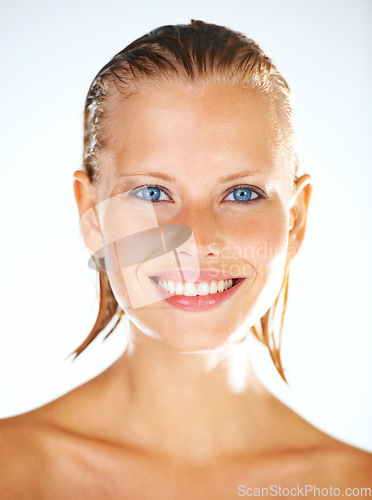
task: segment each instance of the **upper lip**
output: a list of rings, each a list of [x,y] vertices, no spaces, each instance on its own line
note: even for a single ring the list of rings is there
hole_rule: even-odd
[[[196,282],[216,280],[224,280],[240,278],[245,278],[245,276],[234,275],[212,269],[182,269],[165,270],[159,271],[148,276],[152,276],[157,277],[162,280],[164,279],[174,281],[192,282]]]

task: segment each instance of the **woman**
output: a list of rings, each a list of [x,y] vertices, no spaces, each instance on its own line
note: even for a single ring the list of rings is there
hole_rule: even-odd
[[[114,330],[123,317],[127,319],[128,345],[123,355],[101,375],[47,405],[1,422],[1,498],[108,498],[165,498],[226,499],[241,496],[295,496],[346,495],[371,487],[371,454],[337,441],[312,426],[270,394],[253,374],[247,340],[251,331],[267,346],[279,374],[286,380],[280,357],[280,338],[287,295],[289,266],[303,242],[311,190],[310,175],[298,176],[289,88],[272,62],[251,39],[223,27],[192,20],[191,24],[161,27],[130,44],[99,71],[88,93],[85,110],[84,170],[74,173],[74,188],[84,239],[100,277],[100,307],[97,320],[88,338],[74,351],[77,356],[114,319]],[[274,333],[274,312],[284,302],[278,341]]]

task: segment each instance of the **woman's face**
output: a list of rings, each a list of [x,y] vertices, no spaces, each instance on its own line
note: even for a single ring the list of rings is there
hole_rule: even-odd
[[[107,106],[108,118],[105,123],[106,145],[102,152],[97,211],[112,266],[108,272],[110,284],[118,302],[138,329],[138,335],[146,334],[163,342],[170,348],[181,351],[209,350],[242,336],[271,306],[279,292],[289,251],[290,211],[294,191],[290,181],[290,171],[273,102],[266,96],[237,87],[216,84],[202,85],[166,82],[140,90],[137,95],[125,100],[116,95],[111,98]],[[160,284],[151,277],[161,277],[163,283],[189,281],[188,290],[209,294],[185,297],[185,289],[174,292],[160,289]],[[225,276],[242,279],[227,291],[214,291]],[[217,283],[210,288],[214,276]]]

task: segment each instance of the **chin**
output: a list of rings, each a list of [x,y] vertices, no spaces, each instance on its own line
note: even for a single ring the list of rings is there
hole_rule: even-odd
[[[235,341],[241,341],[249,331],[249,326],[240,324],[242,319],[237,315],[221,317],[221,314],[213,315],[210,311],[203,313],[198,313],[197,319],[189,313],[185,312],[180,316],[180,311],[168,311],[165,315],[165,308],[155,309],[144,308],[127,310],[126,313],[131,323],[130,336],[136,336],[139,342],[143,336],[156,341],[173,351],[187,353],[211,351],[224,347]]]
[[[139,341],[146,338],[154,340],[174,351],[188,353],[210,351],[221,348],[235,342],[239,342],[248,335],[252,325],[256,324],[272,304],[276,297],[280,274],[272,273],[270,278],[246,280],[238,281],[225,291],[221,292],[221,298],[226,294],[227,298],[216,304],[207,303],[207,307],[203,309],[207,297],[172,297],[168,300],[169,295],[165,291],[163,300],[159,300],[158,295],[148,295],[148,290],[156,289],[157,283],[149,285],[146,280],[144,287],[135,286],[137,296],[141,297],[141,289],[150,300],[154,297],[158,300],[140,307],[126,306],[132,303],[131,299],[134,295],[133,290],[130,296],[122,280],[110,279],[115,297],[131,322],[130,333],[132,340]]]

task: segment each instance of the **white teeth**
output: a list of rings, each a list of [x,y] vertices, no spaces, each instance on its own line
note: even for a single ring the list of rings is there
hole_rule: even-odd
[[[194,296],[198,295],[201,296],[210,294],[214,294],[218,292],[222,292],[227,289],[232,287],[233,283],[232,278],[228,280],[218,280],[220,281],[213,280],[209,282],[202,282],[197,285],[192,282],[188,282],[184,283],[179,281],[163,280],[165,281],[158,280],[158,285],[160,286],[170,293],[180,295],[190,296]]]
[[[169,292],[174,294],[175,292],[175,287],[174,282],[170,281],[168,281],[168,290]]]
[[[198,295],[208,295],[210,292],[210,288],[209,283],[205,282],[203,282],[198,285],[197,290]]]
[[[188,296],[196,296],[197,294],[197,290],[194,284],[195,283],[187,282],[186,282],[183,287],[183,295]]]

